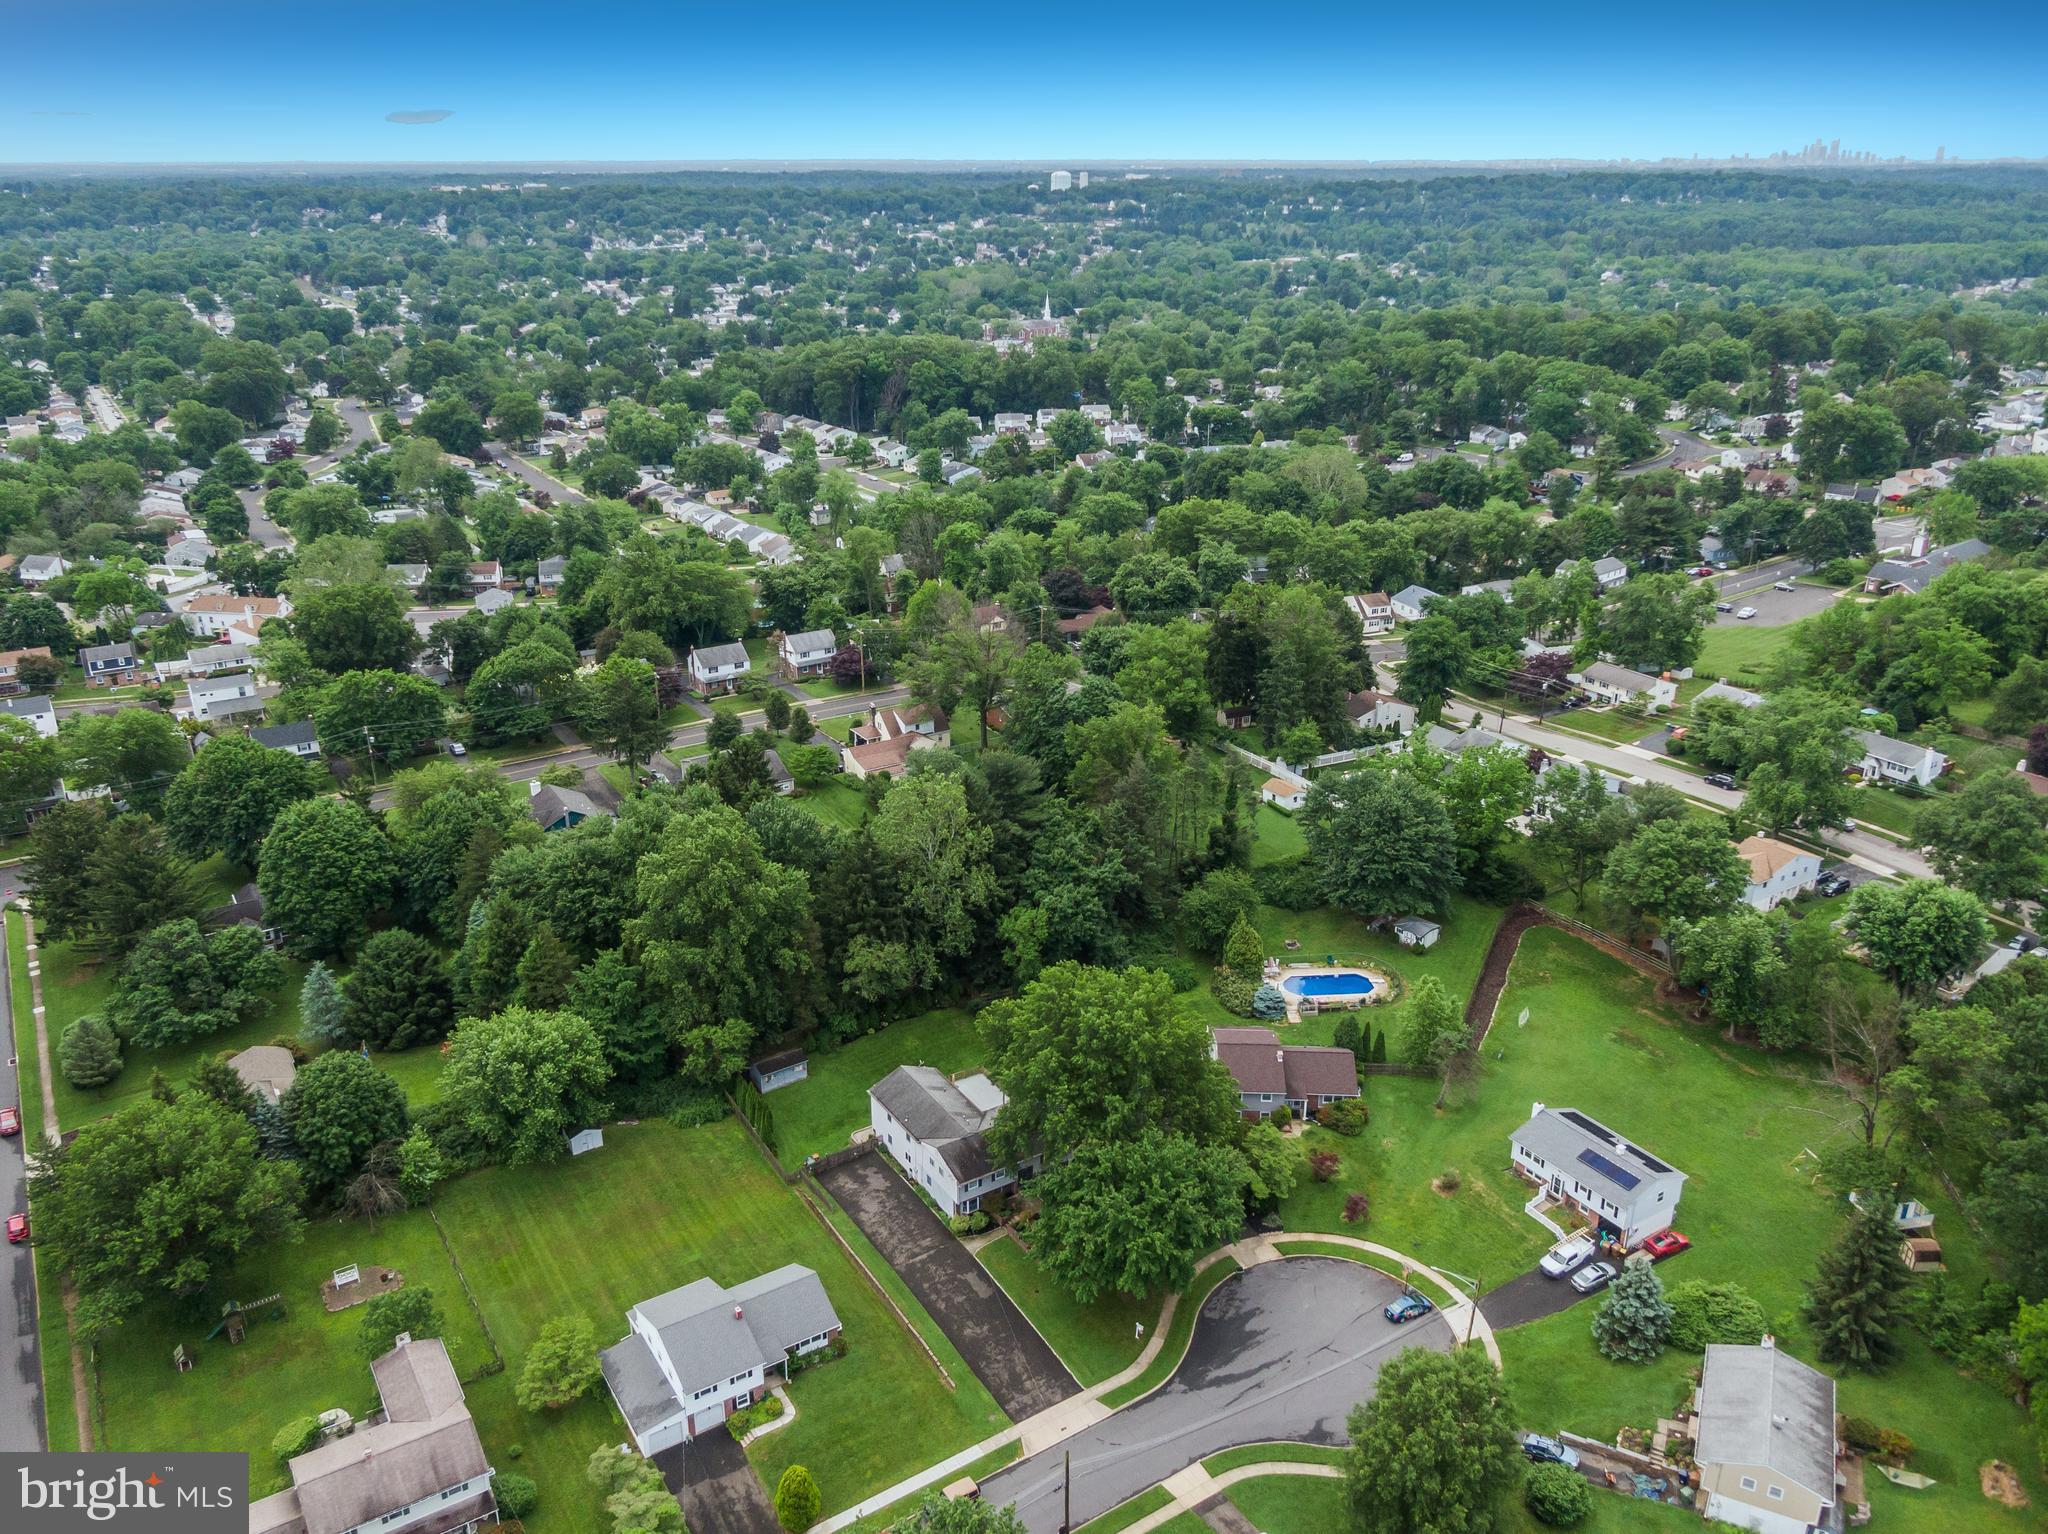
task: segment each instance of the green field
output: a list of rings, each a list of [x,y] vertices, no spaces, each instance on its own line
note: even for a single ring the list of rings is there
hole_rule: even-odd
[[[1089,1305],[1078,1304],[1063,1284],[1045,1273],[1025,1250],[1012,1239],[990,1242],[977,1253],[980,1261],[1051,1346],[1082,1387],[1092,1386],[1133,1364],[1155,1325],[1163,1302],[1161,1297],[1134,1298],[1114,1292]]]
[[[1201,1464],[1213,1475],[1220,1475],[1232,1469],[1248,1465],[1267,1463],[1304,1463],[1342,1465],[1347,1451],[1338,1448],[1302,1443],[1283,1443],[1252,1444],[1230,1449],[1204,1459]]]
[[[1709,626],[1704,632],[1702,647],[1693,665],[1696,675],[1724,679],[1734,684],[1755,688],[1765,680],[1765,668],[1790,634],[1793,626],[1757,627],[1741,624]]]
[[[623,1436],[610,1400],[600,1394],[543,1417],[518,1408],[512,1392],[524,1351],[547,1318],[573,1312],[590,1316],[604,1342],[623,1334],[626,1307],[704,1274],[730,1284],[790,1261],[818,1270],[845,1327],[849,1354],[803,1373],[791,1388],[798,1420],[758,1443],[753,1456],[771,1485],[787,1463],[803,1461],[819,1476],[829,1510],[846,1505],[1002,1428],[998,1407],[954,1356],[951,1390],[824,1228],[767,1168],[734,1121],[685,1132],[661,1123],[609,1128],[603,1150],[563,1164],[479,1172],[447,1186],[433,1212],[413,1211],[374,1224],[316,1219],[301,1244],[258,1253],[231,1276],[221,1292],[243,1298],[282,1293],[287,1317],[254,1325],[241,1348],[201,1341],[211,1321],[204,1307],[150,1306],[99,1347],[100,1389],[110,1447],[243,1450],[251,1454],[253,1492],[262,1493],[285,1481],[268,1441],[288,1417],[342,1404],[358,1414],[374,1404],[374,1386],[355,1345],[357,1314],[326,1315],[317,1298],[320,1280],[343,1263],[394,1267],[433,1290],[448,1324],[447,1339],[487,1448],[502,1467],[511,1444],[522,1446],[517,1468],[541,1484],[542,1504],[528,1525],[545,1533],[598,1530],[602,1517],[581,1473],[590,1450]],[[171,1349],[183,1341],[199,1361],[185,1376],[171,1369]],[[53,1370],[61,1365],[61,1345],[47,1353]]]
[[[900,1021],[827,1052],[810,1055],[807,1079],[776,1091],[768,1097],[777,1155],[793,1170],[808,1156],[845,1148],[853,1132],[871,1123],[868,1090],[901,1064],[924,1064],[954,1075],[981,1064],[984,1048],[969,1013],[945,1008]]]
[[[1331,906],[1297,913],[1270,906],[1261,907],[1254,922],[1264,940],[1266,954],[1288,960],[1319,963],[1328,955],[1343,963],[1362,964],[1392,975],[1405,987],[1399,999],[1361,1009],[1360,1024],[1387,1030],[1391,1041],[1396,1038],[1406,1006],[1405,988],[1427,973],[1438,976],[1454,998],[1464,999],[1474,987],[1502,909],[1460,896],[1454,898],[1439,941],[1427,953],[1404,948],[1389,934],[1370,930],[1364,920]],[[1205,983],[1180,997],[1181,1006],[1212,1026],[1239,1026],[1246,1020],[1224,1010]],[[1326,1012],[1281,1028],[1286,1042],[1309,1044],[1330,1042],[1339,1013]],[[1205,976],[1212,957],[1196,956]],[[1285,949],[1289,938],[1300,944],[1296,950]]]
[[[1262,801],[1254,818],[1254,841],[1251,858],[1254,867],[1294,857],[1306,851],[1305,839],[1295,816]]]
[[[1247,1479],[1229,1487],[1226,1496],[1261,1534],[1328,1534],[1349,1525],[1345,1481],[1329,1477],[1281,1474]]]
[[[859,829],[867,817],[867,804],[862,782],[844,776],[835,778],[818,788],[805,791],[792,797],[790,802],[806,812],[825,822],[850,831]]]

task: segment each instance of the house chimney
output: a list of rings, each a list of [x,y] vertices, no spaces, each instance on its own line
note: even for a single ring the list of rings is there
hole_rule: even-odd
[[[537,777],[529,781],[529,797],[537,796],[543,785]]]
[[[401,1348],[408,1345],[412,1340],[410,1332],[398,1332],[394,1338],[394,1347]]]
[[[1544,1111],[1545,1105],[1541,1101],[1537,1101],[1532,1104],[1531,1117],[1534,1118],[1539,1116]]]
[[[1760,1340],[1760,1345],[1766,1349],[1775,1349],[1775,1338],[1773,1334],[1765,1333]]]

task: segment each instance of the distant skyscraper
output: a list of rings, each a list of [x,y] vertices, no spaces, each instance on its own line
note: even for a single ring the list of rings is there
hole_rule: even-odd
[[[1942,163],[1945,159],[1945,146],[1938,146],[1936,156],[1936,163]]]
[[[1089,185],[1089,173],[1085,170],[1076,173],[1075,183],[1076,189],[1086,189]]]
[[[1072,177],[1067,171],[1061,170],[1052,171],[1049,178],[1049,189],[1054,192],[1061,192],[1070,189],[1072,182]]]

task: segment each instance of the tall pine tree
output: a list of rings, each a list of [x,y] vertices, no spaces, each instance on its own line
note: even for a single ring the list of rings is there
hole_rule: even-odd
[[[1592,1325],[1592,1335],[1601,1353],[1612,1360],[1640,1363],[1649,1362],[1661,1355],[1670,1332],[1673,1314],[1650,1258],[1639,1255],[1628,1260],[1612,1285]]]
[[[344,992],[324,962],[314,961],[307,970],[301,989],[300,1009],[303,1034],[313,1040],[331,1047],[349,1042],[344,1020],[346,1002]]]
[[[1818,1354],[1822,1361],[1873,1370],[1890,1361],[1899,1348],[1892,1331],[1903,1318],[1904,1294],[1909,1275],[1899,1254],[1899,1239],[1887,1209],[1873,1201],[1870,1208],[1857,1211],[1836,1244],[1822,1257],[1815,1280],[1810,1284],[1806,1314],[1815,1332]]]

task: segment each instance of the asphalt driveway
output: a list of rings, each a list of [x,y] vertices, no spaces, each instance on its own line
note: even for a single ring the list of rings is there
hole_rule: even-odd
[[[1447,1352],[1454,1339],[1440,1314],[1401,1327],[1385,1321],[1380,1308],[1402,1291],[1398,1282],[1361,1263],[1329,1258],[1298,1257],[1259,1264],[1219,1284],[1201,1309],[1186,1357],[1164,1388],[1050,1448],[981,1482],[985,1499],[1014,1504],[1028,1534],[1056,1534],[1062,1521],[1063,1465],[1071,1454],[1072,1520],[1077,1526],[1199,1460],[1229,1447],[1273,1440],[1296,1440],[1336,1446],[1347,1442],[1346,1419],[1351,1408],[1372,1395],[1378,1369],[1404,1349],[1419,1346]]]
[[[686,1443],[657,1454],[652,1460],[682,1508],[686,1527],[693,1534],[782,1534],[764,1487],[740,1445],[721,1427]]]
[[[830,1169],[819,1176],[822,1183],[906,1283],[1012,1421],[1021,1421],[1079,1392],[1079,1386],[1049,1346],[980,1263],[964,1249],[922,1199],[875,1153]]]
[[[1479,1310],[1488,1323],[1497,1331],[1543,1319],[1567,1309],[1586,1297],[1573,1289],[1568,1278],[1550,1278],[1533,1268],[1481,1297]]]

